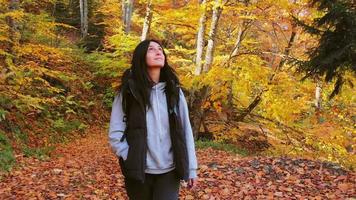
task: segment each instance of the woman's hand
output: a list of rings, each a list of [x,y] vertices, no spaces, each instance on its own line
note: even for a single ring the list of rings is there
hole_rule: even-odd
[[[198,179],[196,178],[192,178],[188,180],[188,184],[187,185],[189,189],[194,189],[198,182]]]

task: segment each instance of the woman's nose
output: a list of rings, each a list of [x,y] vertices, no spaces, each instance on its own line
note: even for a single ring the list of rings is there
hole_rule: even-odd
[[[162,51],[161,51],[157,49],[156,51],[155,49],[156,55],[161,55],[162,53]]]

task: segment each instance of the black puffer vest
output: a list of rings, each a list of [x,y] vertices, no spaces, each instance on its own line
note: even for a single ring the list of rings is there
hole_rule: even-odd
[[[136,88],[134,80],[125,71],[124,76],[129,76],[123,79],[122,94],[125,95],[123,105],[126,121],[126,129],[123,139],[125,136],[129,146],[127,159],[124,161],[120,156],[120,166],[124,176],[126,177],[144,182],[145,180],[146,159],[147,153],[147,136],[146,113],[146,108],[138,91]],[[172,99],[172,95],[166,93],[167,99],[169,122],[171,139],[176,172],[180,179],[184,180],[188,180],[189,172],[188,156],[186,143],[185,134],[182,128],[181,121],[179,117],[179,112],[178,103],[173,104],[173,102],[178,102],[179,98],[177,99]],[[177,85],[175,92],[179,92],[179,88]]]

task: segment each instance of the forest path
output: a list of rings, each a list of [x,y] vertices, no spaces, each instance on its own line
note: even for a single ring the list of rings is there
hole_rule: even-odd
[[[180,194],[180,199],[302,199],[356,199],[356,174],[342,169],[335,165],[305,159],[258,157],[242,157],[225,152],[209,148],[207,149],[197,149],[199,168],[199,182],[195,190],[188,190],[182,182]],[[118,165],[118,161],[110,149],[105,131],[98,128],[92,128],[89,134],[85,137],[57,147],[50,159],[43,161],[33,158],[17,157],[19,166],[0,179],[0,199],[122,199],[127,199],[123,179]]]

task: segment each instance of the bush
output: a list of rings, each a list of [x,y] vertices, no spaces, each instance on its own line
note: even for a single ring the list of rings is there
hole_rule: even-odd
[[[248,152],[246,150],[242,149],[239,148],[234,145],[230,144],[226,144],[214,141],[206,140],[197,140],[195,143],[196,147],[201,149],[208,148],[210,147],[214,149],[221,150],[229,152],[236,154],[238,154],[242,156],[247,156],[248,154]]]
[[[12,148],[8,138],[7,137],[4,133],[0,132],[0,170],[3,171],[10,171],[12,167],[15,163],[16,161],[14,157]]]
[[[54,147],[53,146],[49,146],[37,148],[31,148],[26,146],[26,147],[23,148],[23,152],[26,157],[36,157],[38,159],[43,160],[48,159],[50,154],[54,149]]]

